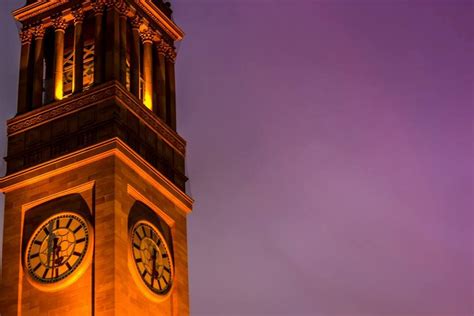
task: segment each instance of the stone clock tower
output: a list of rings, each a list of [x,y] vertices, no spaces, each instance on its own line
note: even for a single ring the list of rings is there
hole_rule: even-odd
[[[170,4],[162,0],[28,0],[25,6],[12,13],[21,26],[21,49],[17,115],[8,121],[7,175],[0,179],[0,189],[5,195],[4,235],[0,307],[0,315],[189,315],[186,220],[194,202],[185,192],[185,141],[176,133],[175,60],[175,42],[182,39],[183,33],[173,21]]]

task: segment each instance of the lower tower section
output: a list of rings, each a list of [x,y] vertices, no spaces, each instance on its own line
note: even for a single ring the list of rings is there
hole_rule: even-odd
[[[6,197],[2,291],[0,297],[0,314],[5,315],[189,315],[187,261],[186,216],[191,211],[192,200],[167,178],[117,137],[103,142],[8,176],[0,180],[0,186]]]

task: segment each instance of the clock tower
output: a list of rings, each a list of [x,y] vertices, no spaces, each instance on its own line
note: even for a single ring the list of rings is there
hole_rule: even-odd
[[[184,169],[186,144],[176,131],[175,62],[176,58],[175,43],[183,38],[183,31],[173,22],[170,3],[162,0],[28,0],[24,6],[12,13],[22,27],[20,34],[21,49],[17,115],[7,122],[8,144],[7,173],[0,181],[0,189],[5,195],[4,233],[0,309],[0,315],[189,315],[186,222],[194,201],[185,193],[186,178]]]

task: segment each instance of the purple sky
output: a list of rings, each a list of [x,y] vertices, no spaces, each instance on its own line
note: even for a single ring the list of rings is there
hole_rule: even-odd
[[[187,172],[190,178],[189,192],[196,200],[194,212],[189,218],[189,253],[192,315],[204,316],[319,315],[337,316],[382,315],[405,316],[472,316],[474,312],[473,117],[474,57],[474,1],[411,1],[207,0],[175,0],[175,20],[188,34],[179,47],[177,66],[178,130],[188,142]],[[0,97],[2,101],[1,122],[13,115],[16,101],[19,46],[15,26],[7,13],[23,2],[8,0],[0,4],[0,34],[4,48],[0,53]]]

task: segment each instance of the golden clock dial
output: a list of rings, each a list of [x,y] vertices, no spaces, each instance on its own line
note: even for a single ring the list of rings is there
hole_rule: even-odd
[[[79,267],[85,256],[88,250],[90,242],[90,232],[85,220],[77,215],[69,213],[64,213],[50,218],[38,228],[28,243],[25,261],[27,272],[32,279],[42,283],[53,283],[58,282],[66,278],[70,275]]]
[[[137,271],[145,285],[155,294],[166,294],[171,288],[173,277],[173,271],[172,262],[168,248],[164,239],[160,232],[150,224],[146,222],[141,222],[136,225],[132,231],[132,255]]]

